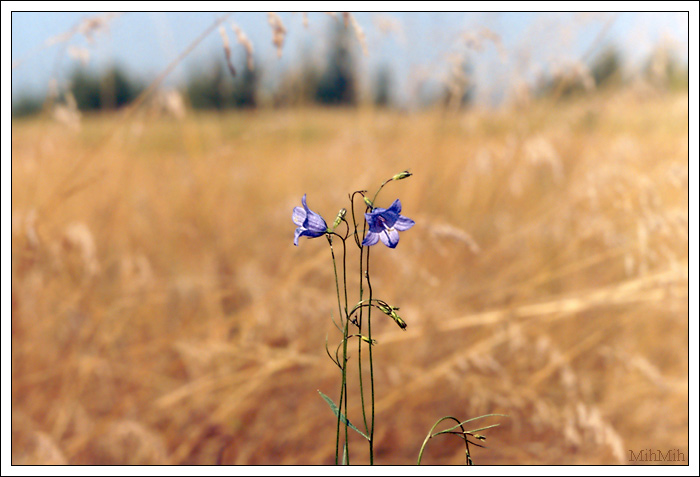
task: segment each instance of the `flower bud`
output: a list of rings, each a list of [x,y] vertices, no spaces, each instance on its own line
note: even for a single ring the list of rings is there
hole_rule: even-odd
[[[407,170],[405,170],[397,174],[392,177],[392,180],[400,180],[405,179],[413,175],[412,173],[411,173]]]
[[[362,334],[361,339],[364,341],[370,344],[371,345],[373,345],[377,344],[377,341],[373,339],[371,339],[363,335]]]
[[[407,326],[407,325],[392,309],[390,316],[397,324],[401,329],[405,330]]]
[[[383,302],[379,302],[377,305],[378,308],[384,313],[388,315],[390,315],[392,311],[390,307]]]
[[[373,204],[371,200],[366,197],[363,196],[363,199],[366,205],[371,209],[373,209]]]
[[[389,306],[384,303],[379,303],[377,306],[381,311],[393,319],[401,329],[406,330],[407,325],[402,319],[396,312],[397,308]]]
[[[346,216],[347,210],[344,208],[342,208],[335,219],[332,229],[335,230],[340,223],[344,218]]]

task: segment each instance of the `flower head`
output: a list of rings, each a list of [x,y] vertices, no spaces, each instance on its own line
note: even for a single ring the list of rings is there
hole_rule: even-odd
[[[314,238],[323,235],[328,231],[328,227],[324,219],[318,214],[310,210],[306,203],[306,193],[302,198],[302,203],[303,207],[296,207],[293,209],[292,220],[298,227],[296,228],[294,242],[295,246],[298,246],[298,240],[300,236],[307,236],[310,238]]]
[[[401,215],[401,203],[398,198],[388,209],[380,208],[376,208],[365,215],[369,230],[362,244],[364,246],[370,246],[375,244],[380,240],[387,246],[391,248],[395,248],[399,241],[399,236],[398,232],[410,229],[416,223],[411,219]]]

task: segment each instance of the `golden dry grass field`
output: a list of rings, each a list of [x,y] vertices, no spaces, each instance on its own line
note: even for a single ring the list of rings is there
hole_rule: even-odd
[[[558,102],[537,101],[519,109],[405,113],[368,109],[298,109],[187,115],[182,121],[143,113],[122,121],[119,115],[86,116],[79,131],[45,118],[12,122],[12,464],[229,464],[332,464],[335,456],[335,418],[316,390],[337,398],[339,373],[324,351],[326,335],[335,344],[339,336],[329,318],[337,308],[330,253],[324,237],[294,244],[291,212],[306,192],[310,207],[331,222],[354,189],[371,189],[401,170],[410,169],[415,176],[386,186],[376,204],[385,207],[400,197],[404,214],[416,221],[394,250],[378,245],[372,249],[374,294],[399,307],[408,328],[404,333],[384,315],[373,314],[377,389],[376,464],[412,464],[431,425],[445,414],[465,419],[492,412],[509,415],[479,422],[502,426],[485,431],[487,449],[473,449],[475,464],[629,464],[630,451],[653,449],[688,451],[688,96],[627,91]],[[430,442],[424,464],[463,464],[465,448],[451,435]],[[352,435],[353,463],[365,463],[365,447]],[[351,396],[350,420],[359,416],[357,396]]]

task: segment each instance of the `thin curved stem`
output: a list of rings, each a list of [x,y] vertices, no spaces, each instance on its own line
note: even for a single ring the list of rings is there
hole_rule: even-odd
[[[372,200],[372,204],[374,204],[379,193],[387,183],[391,182],[393,179],[393,177],[386,180],[382,183],[377,191],[374,196]]]
[[[462,430],[462,436],[465,440],[466,452],[467,465],[471,465],[472,463],[469,450],[469,443],[466,436],[466,432],[461,422],[456,418],[452,416],[447,416],[441,418],[433,425],[425,439],[420,449],[418,458],[417,465],[421,465],[423,453],[427,444],[430,439],[436,435],[440,435],[438,433],[434,435],[433,432],[435,429],[442,421],[450,419],[456,421],[458,425]]]
[[[338,307],[339,314],[339,318],[342,325],[343,316],[347,317],[347,295],[345,275],[345,264],[343,264],[344,283],[345,305],[345,315],[343,312],[340,295],[338,275],[337,268],[332,239],[332,235],[339,237],[343,243],[343,257],[345,260],[345,239],[341,236],[335,233],[330,233],[326,235],[330,248],[331,252],[335,278]]]
[[[361,241],[358,236],[358,229],[356,217],[355,215],[354,200],[356,194],[364,195],[362,194],[367,191],[356,191],[350,196],[351,208],[351,212],[353,223],[353,235],[358,248],[362,249]],[[363,231],[363,238],[364,240],[365,231]],[[360,262],[362,265],[362,260]]]

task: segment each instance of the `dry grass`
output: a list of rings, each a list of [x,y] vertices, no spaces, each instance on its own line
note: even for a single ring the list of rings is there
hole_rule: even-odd
[[[377,463],[412,464],[427,430],[446,413],[465,418],[493,412],[508,414],[474,455],[476,464],[626,464],[630,449],[679,449],[688,457],[688,232],[687,97],[597,94],[584,102],[534,103],[528,109],[492,112],[402,114],[369,110],[297,110],[186,116],[182,121],[141,116],[122,127],[113,116],[86,117],[80,130],[45,121],[14,122],[12,133],[12,463],[194,463],[279,464],[330,464],[334,459],[335,420],[316,390],[336,396],[339,376],[323,350],[326,333],[336,339],[329,317],[335,305],[330,257],[324,240],[293,242],[292,209],[306,192],[311,207],[331,221],[352,190],[374,187],[399,170],[410,168],[415,177],[387,187],[380,199],[384,206],[400,196],[406,214],[418,223],[393,251],[380,246],[372,255],[375,294],[400,307],[409,329],[403,334],[390,320],[377,316]],[[464,462],[459,441],[447,439],[429,446],[423,462],[449,464]],[[354,457],[359,464],[365,452],[358,447]],[[116,128],[112,142],[102,140]]]

